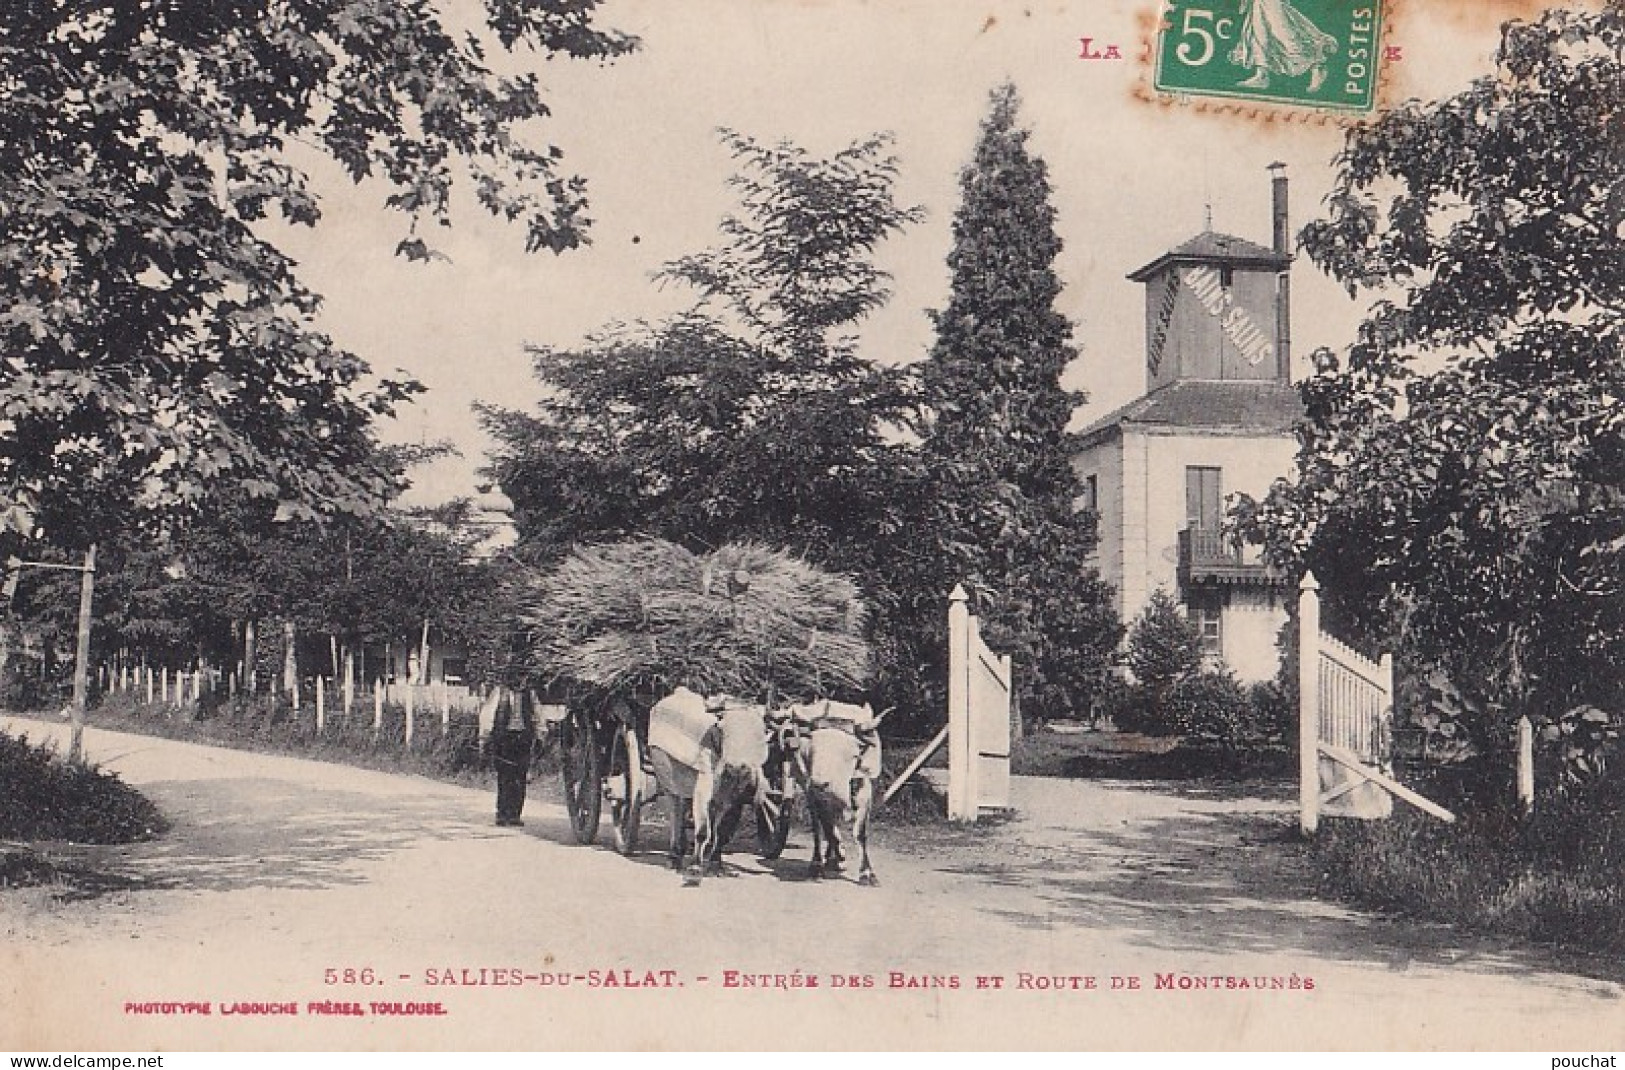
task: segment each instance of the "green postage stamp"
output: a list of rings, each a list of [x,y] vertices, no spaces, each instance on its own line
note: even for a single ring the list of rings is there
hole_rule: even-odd
[[[1378,70],[1381,59],[1381,0],[1164,0],[1155,49],[1155,89],[1166,93],[1281,103],[1350,112],[1369,111],[1375,106]]]

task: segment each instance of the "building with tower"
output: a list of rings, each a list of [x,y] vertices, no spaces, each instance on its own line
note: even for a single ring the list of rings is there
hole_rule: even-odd
[[[1083,505],[1098,512],[1100,537],[1095,565],[1117,592],[1119,613],[1131,623],[1159,587],[1175,596],[1199,630],[1206,653],[1230,666],[1242,680],[1268,680],[1278,669],[1277,632],[1286,619],[1287,579],[1265,565],[1253,548],[1239,546],[1221,532],[1227,498],[1241,491],[1261,498],[1274,480],[1291,472],[1297,445],[1293,428],[1303,409],[1290,380],[1290,266],[1286,180],[1283,165],[1272,165],[1273,239],[1271,247],[1207,230],[1128,275],[1146,290],[1146,394],[1084,428],[1073,463],[1085,487]]]

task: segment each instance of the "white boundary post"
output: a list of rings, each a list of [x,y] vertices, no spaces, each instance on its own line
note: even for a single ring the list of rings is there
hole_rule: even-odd
[[[1521,716],[1517,723],[1517,788],[1518,800],[1523,811],[1527,814],[1533,810],[1535,798],[1535,785],[1533,761],[1533,732],[1532,725],[1527,716]]]
[[[319,735],[323,732],[325,725],[325,691],[324,678],[318,674],[315,679],[315,730]]]
[[[978,815],[974,777],[975,759],[972,749],[970,714],[969,662],[971,627],[967,593],[962,585],[956,585],[949,598],[948,717],[949,775],[947,807],[949,820],[974,823]]]
[[[1299,586],[1298,622],[1299,626],[1299,721],[1300,829],[1307,836],[1318,830],[1320,785],[1318,755],[1319,735],[1319,694],[1320,628],[1319,585],[1312,573],[1306,572]]]

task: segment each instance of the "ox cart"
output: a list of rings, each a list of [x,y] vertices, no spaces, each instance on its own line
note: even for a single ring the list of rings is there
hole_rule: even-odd
[[[579,700],[569,704],[567,714],[559,724],[562,775],[565,803],[575,840],[585,846],[596,842],[606,813],[615,850],[629,855],[637,851],[644,808],[659,797],[659,786],[648,748],[650,706],[635,699],[615,697],[597,700]],[[785,848],[796,800],[796,781],[792,771],[792,757],[782,719],[771,721],[768,757],[762,771],[767,790],[754,808],[757,852],[766,860],[777,859]]]
[[[703,554],[655,538],[575,548],[548,573],[531,577],[522,594],[521,617],[530,638],[529,673],[542,686],[569,696],[560,731],[565,799],[575,837],[581,844],[596,842],[606,809],[617,849],[627,854],[636,850],[645,805],[660,794],[681,801],[686,772],[697,838],[714,847],[747,802],[755,810],[758,850],[768,859],[783,851],[798,788],[793,773],[793,736],[770,711],[776,696],[820,696],[834,689],[861,690],[869,678],[873,656],[865,634],[867,615],[854,582],[785,551],[752,544],[730,544]],[[668,735],[670,703],[684,694],[686,738]],[[700,803],[712,788],[713,772],[721,817],[715,828]],[[706,759],[690,766],[675,753],[690,750],[704,737]],[[682,820],[673,817],[674,853],[681,854]],[[714,722],[705,718],[712,702],[722,703]]]

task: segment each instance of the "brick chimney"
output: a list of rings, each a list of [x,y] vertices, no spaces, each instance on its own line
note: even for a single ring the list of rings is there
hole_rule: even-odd
[[[1276,312],[1276,353],[1278,373],[1282,382],[1289,382],[1291,373],[1290,292],[1290,267],[1284,267],[1277,277]],[[1272,198],[1273,250],[1288,257],[1292,254],[1289,230],[1288,198],[1288,181],[1285,164],[1278,161],[1267,166],[1271,176]]]

